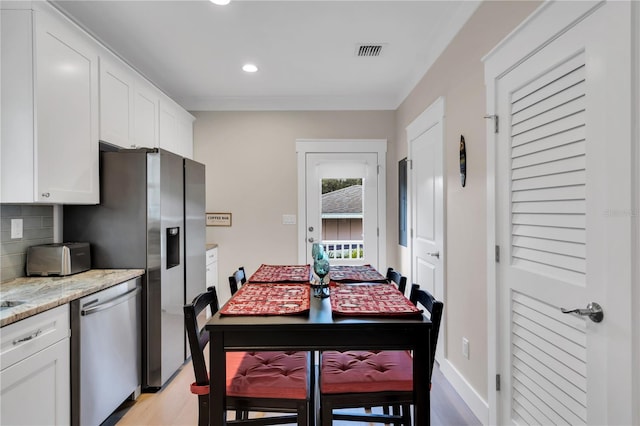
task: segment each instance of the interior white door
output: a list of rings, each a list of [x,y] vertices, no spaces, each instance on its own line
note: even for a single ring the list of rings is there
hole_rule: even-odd
[[[363,243],[363,258],[344,258],[330,257],[330,264],[370,264],[377,268],[379,264],[378,211],[378,155],[374,153],[306,153],[306,251],[306,263],[313,263],[311,256],[311,250],[313,242],[323,242],[322,219],[322,180],[327,179],[362,179],[362,228],[361,239]]]
[[[631,215],[614,214],[631,210],[631,179],[630,54],[629,2],[615,2],[588,6],[562,1],[538,16],[531,25],[540,25],[539,31],[549,31],[551,21],[559,17],[558,6],[566,13],[578,13],[575,21],[531,50],[529,55],[516,47],[511,68],[496,79],[495,108],[501,122],[496,142],[496,240],[501,252],[496,271],[498,307],[498,372],[501,378],[497,424],[631,424],[631,317],[629,301],[631,297]],[[604,310],[604,321],[595,323],[590,317],[562,313],[561,308],[585,308],[590,302],[597,302]]]
[[[443,190],[443,126],[444,100],[440,98],[407,127],[407,136],[409,147],[410,174],[411,235],[412,281],[430,292],[439,300],[444,300],[443,265],[444,257],[444,213]],[[438,345],[440,349],[445,345]]]

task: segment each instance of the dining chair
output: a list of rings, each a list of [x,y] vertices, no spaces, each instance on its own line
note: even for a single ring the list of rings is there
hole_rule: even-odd
[[[240,266],[234,273],[233,275],[228,278],[229,282],[230,290],[232,297],[242,285],[246,283],[247,280],[245,270],[243,266]]]
[[[413,388],[413,359],[410,351],[326,351],[321,354],[320,371],[320,405],[322,426],[330,426],[334,420],[397,424],[411,426],[411,405],[415,404]],[[444,303],[435,299],[428,291],[420,289],[418,284],[412,284],[410,300],[417,306],[421,305],[429,313],[432,324],[430,331],[430,364],[428,368],[430,382]],[[386,406],[403,407],[390,414],[388,412],[380,414],[364,412],[360,413],[333,411],[338,409],[382,407]]]
[[[236,420],[227,422],[231,424],[271,425],[297,423],[298,426],[309,426],[314,418],[313,401],[314,381],[312,375],[311,359],[308,352],[227,352],[226,357],[226,399],[227,409],[236,411]],[[195,297],[192,303],[184,305],[184,321],[192,357],[192,363],[195,375],[195,382],[190,385],[191,392],[197,395],[199,400],[198,425],[204,426],[209,424],[209,372],[206,364],[207,346],[209,342],[209,335],[204,326],[200,327],[196,317],[209,306],[212,315],[218,311],[219,305],[215,288],[211,287],[205,292]],[[279,414],[276,416],[249,418],[248,413],[253,411]]]
[[[390,266],[387,270],[386,277],[389,282],[394,282],[398,288],[401,293],[405,294],[406,284],[406,277],[399,272],[395,270]]]

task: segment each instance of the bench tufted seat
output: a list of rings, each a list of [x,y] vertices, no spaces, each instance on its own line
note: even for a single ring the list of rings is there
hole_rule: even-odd
[[[323,394],[331,394],[369,392],[400,391],[413,391],[413,372],[411,355],[406,351],[348,351],[344,352],[332,351],[322,352],[320,388]]]
[[[308,376],[309,352],[231,352],[227,353],[227,396],[262,398],[276,398],[299,399],[303,400],[307,398],[309,385],[307,381]]]

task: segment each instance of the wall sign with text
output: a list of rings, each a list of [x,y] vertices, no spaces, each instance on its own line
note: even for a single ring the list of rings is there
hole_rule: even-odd
[[[232,213],[206,213],[206,226],[231,226],[232,222]]]

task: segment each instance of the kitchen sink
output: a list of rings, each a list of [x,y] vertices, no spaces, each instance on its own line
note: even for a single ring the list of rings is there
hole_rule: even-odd
[[[7,300],[3,300],[1,301],[0,302],[0,310],[3,310],[7,308],[11,308],[25,303],[25,301]]]

